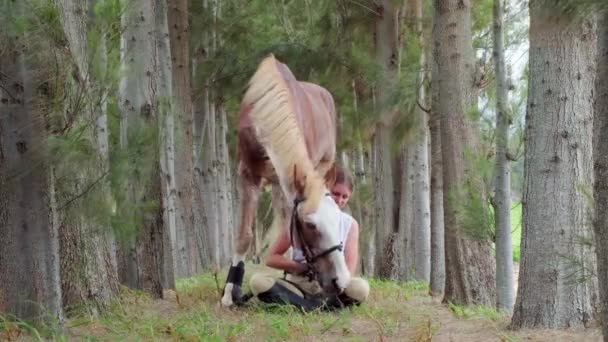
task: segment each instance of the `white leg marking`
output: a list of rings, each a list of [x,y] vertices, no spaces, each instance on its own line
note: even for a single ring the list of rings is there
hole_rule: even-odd
[[[229,307],[233,305],[232,294],[233,284],[231,283],[227,283],[225,287],[224,294],[221,300],[221,302],[222,306]]]
[[[237,266],[240,261],[245,261],[245,255],[240,255],[235,253],[233,256],[232,265],[233,266]]]

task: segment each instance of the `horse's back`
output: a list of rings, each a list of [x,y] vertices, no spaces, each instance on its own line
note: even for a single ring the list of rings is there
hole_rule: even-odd
[[[277,61],[277,68],[285,84],[289,89],[289,93],[295,114],[306,144],[308,155],[315,167],[322,161],[335,158],[336,132],[336,112],[333,97],[327,89],[314,83],[298,81],[286,65]],[[237,130],[238,146],[238,157],[241,162],[245,162],[250,171],[264,178],[268,178],[269,161],[266,152],[255,136],[255,132],[249,114],[252,108],[251,104],[242,101],[240,111]]]

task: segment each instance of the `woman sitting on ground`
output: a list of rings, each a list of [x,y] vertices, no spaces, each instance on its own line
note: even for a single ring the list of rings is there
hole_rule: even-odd
[[[309,269],[301,249],[291,245],[290,233],[288,229],[283,229],[271,247],[266,262],[266,266],[285,271],[286,277],[279,279],[263,274],[254,274],[250,280],[250,290],[262,301],[270,303],[289,303],[305,310],[324,309],[330,310],[355,304],[359,304],[366,300],[369,293],[369,285],[365,279],[353,276],[350,283],[341,295],[323,296],[321,287],[317,280],[312,280],[306,275]],[[344,245],[342,252],[351,275],[355,275],[358,264],[359,227],[357,221],[350,215],[342,211],[340,219],[339,229]],[[343,169],[336,168],[336,180],[331,190],[331,195],[339,207],[343,210],[347,204],[353,191],[353,181]],[[293,246],[292,259],[288,259],[283,255]]]

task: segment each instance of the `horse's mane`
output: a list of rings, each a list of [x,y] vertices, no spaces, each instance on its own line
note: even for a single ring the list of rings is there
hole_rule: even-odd
[[[250,117],[258,139],[265,148],[279,178],[284,191],[295,191],[294,184],[299,181],[293,177],[297,173],[305,176],[304,195],[305,200],[301,205],[304,213],[312,212],[317,208],[320,200],[324,194],[325,188],[324,180],[316,171],[310,159],[300,125],[297,120],[295,102],[286,78],[280,71],[289,72],[288,76],[292,76],[288,68],[281,64],[272,54],[263,60],[249,82],[248,88],[244,96],[244,103],[251,105]]]

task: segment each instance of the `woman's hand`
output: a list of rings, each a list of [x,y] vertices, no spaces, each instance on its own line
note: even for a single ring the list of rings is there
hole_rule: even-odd
[[[300,274],[308,272],[309,268],[307,264],[296,262],[284,257],[284,253],[290,248],[291,244],[289,234],[287,230],[283,230],[278,237],[270,249],[269,254],[266,260],[266,265],[269,267],[285,271],[292,274]]]

